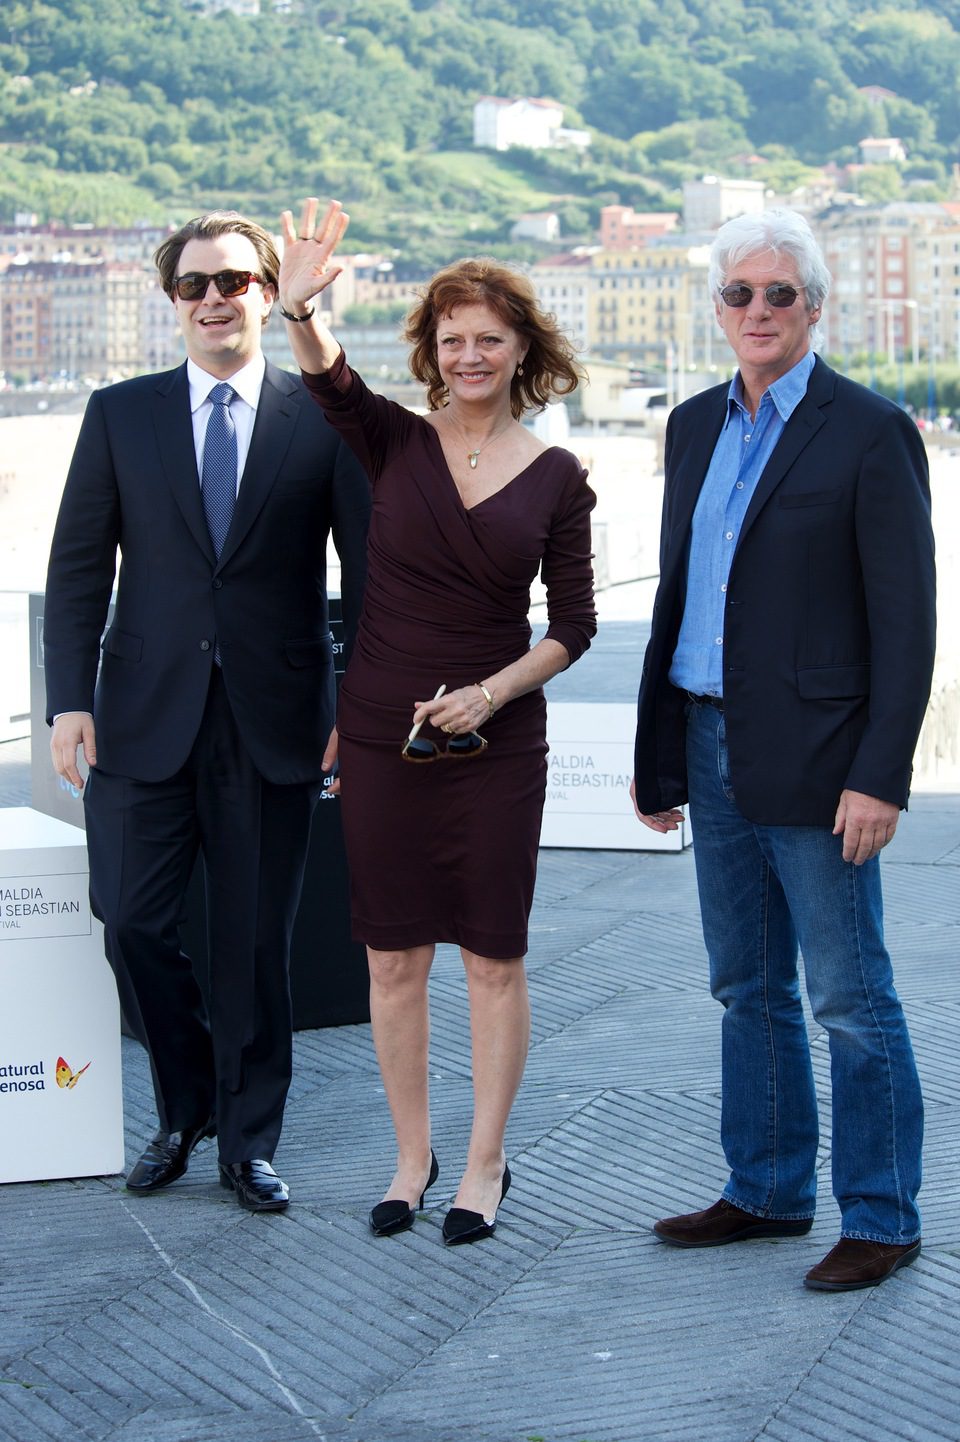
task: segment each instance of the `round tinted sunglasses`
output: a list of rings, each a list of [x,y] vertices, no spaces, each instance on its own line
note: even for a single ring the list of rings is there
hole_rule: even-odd
[[[471,732],[464,735],[456,735],[449,737],[443,749],[431,740],[416,737],[407,739],[401,749],[401,756],[408,761],[418,763],[432,762],[441,759],[463,759],[481,755],[487,748],[489,742],[477,732]]]
[[[230,270],[223,270],[213,274],[198,272],[188,272],[176,278],[173,283],[175,293],[181,300],[190,301],[203,298],[206,294],[210,282],[213,281],[220,296],[224,298],[231,298],[245,294],[251,283],[263,284],[261,277],[248,271]]]
[[[414,724],[401,749],[401,756],[410,762],[419,763],[433,762],[439,759],[463,759],[478,755],[485,751],[488,743],[484,737],[473,731],[464,735],[451,735],[442,750],[433,740],[419,739],[419,733],[425,721],[421,721]],[[441,699],[446,690],[445,683],[440,685],[433,700]]]
[[[805,287],[797,287],[784,283],[774,283],[764,288],[763,293],[769,306],[779,309],[791,307],[797,299],[800,291]],[[730,308],[744,308],[749,305],[758,288],[741,283],[733,283],[719,289],[719,295],[725,305]]]

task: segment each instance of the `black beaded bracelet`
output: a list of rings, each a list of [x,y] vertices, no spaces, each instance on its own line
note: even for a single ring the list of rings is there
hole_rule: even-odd
[[[289,312],[278,302],[280,313],[283,318],[295,323],[302,323],[308,321],[313,317],[315,309],[312,305],[304,315],[296,315]]]

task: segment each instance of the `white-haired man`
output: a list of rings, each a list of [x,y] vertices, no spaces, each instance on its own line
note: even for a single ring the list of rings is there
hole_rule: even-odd
[[[816,1199],[817,1104],[798,979],[798,948],[813,1014],[829,1037],[833,1097],[832,1176],[841,1215],[841,1240],[803,1279],[811,1288],[834,1291],[874,1285],[919,1256],[922,1101],[911,1045],[883,938],[879,851],[891,840],[908,797],[912,758],[929,691],[934,651],[934,566],[926,453],[915,425],[898,407],[830,370],[813,352],[810,339],[829,289],[829,275],[807,222],[791,211],[776,210],[727,222],[712,246],[710,284],[718,321],[739,362],[736,378],[677,407],[667,427],[660,583],[640,688],[634,798],[641,821],[661,832],[677,827],[681,803],[689,802],[712,994],[723,1004],[721,1140],[731,1173],[720,1201],[702,1211],[659,1221],[653,1230],[666,1242],[693,1248],[810,1231]]]

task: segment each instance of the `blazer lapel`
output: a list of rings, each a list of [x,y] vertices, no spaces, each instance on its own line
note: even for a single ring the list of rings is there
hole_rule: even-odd
[[[154,403],[154,420],[160,460],[169,485],[189,529],[200,548],[213,564],[215,558],[203,509],[194,443],[186,367],[185,363],[175,371],[164,373],[158,380]]]
[[[295,378],[268,362],[261,391],[250,447],[240,482],[236,508],[220,557],[219,566],[223,566],[236,551],[258,516],[274,484],[290,445],[300,412],[299,386]]]
[[[818,358],[810,376],[806,393],[791,416],[759,480],[745,515],[738,546],[779,483],[813,437],[825,423],[827,418],[823,408],[832,400],[835,388],[836,374]]]

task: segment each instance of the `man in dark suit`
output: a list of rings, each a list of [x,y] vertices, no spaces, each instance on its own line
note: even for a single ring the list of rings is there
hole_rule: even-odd
[[[79,787],[78,747],[91,766],[85,796],[92,906],[101,920],[126,1019],[149,1052],[161,1128],[126,1179],[132,1192],[154,1191],[181,1177],[199,1140],[218,1135],[220,1180],[251,1211],[285,1209],[289,1191],[272,1168],[292,1066],[289,942],[303,876],[312,810],[336,753],[334,673],[325,584],[325,551],[331,530],[341,557],[347,638],[357,619],[364,574],[369,491],[365,475],[294,377],[264,361],[260,337],[277,297],[279,259],[269,233],[234,212],[216,212],[189,222],[159,248],[155,259],[185,340],[188,361],[176,371],[129,380],[92,394],[67,479],[51,552],[45,603],[45,663],[55,769]],[[183,899],[199,851],[204,863],[210,961],[206,1001],[178,937]],[[100,646],[120,549],[121,561],[113,621]]]
[[[660,582],[640,689],[634,784],[638,815],[657,832],[676,828],[681,803],[689,802],[712,993],[723,1005],[721,1138],[731,1175],[720,1200],[705,1210],[659,1221],[654,1232],[679,1247],[716,1246],[752,1237],[802,1235],[811,1227],[816,1195],[817,1105],[798,979],[799,945],[812,1012],[829,1037],[833,1100],[832,1182],[841,1213],[841,1241],[803,1278],[808,1287],[830,1291],[872,1286],[919,1256],[922,1101],[911,1045],[884,944],[878,852],[891,839],[908,797],[912,759],[929,691],[934,653],[934,563],[926,457],[915,424],[895,405],[836,374],[811,352],[811,334],[829,289],[829,275],[806,221],[787,210],[728,221],[712,247],[710,282],[717,318],[740,363],[736,378],[677,407],[667,429]]]

